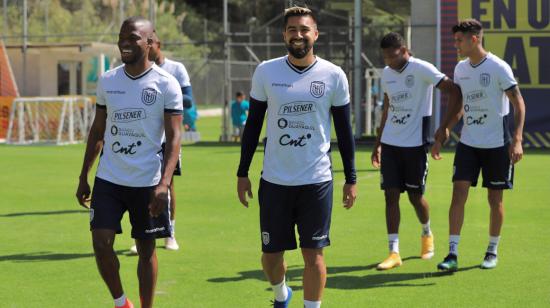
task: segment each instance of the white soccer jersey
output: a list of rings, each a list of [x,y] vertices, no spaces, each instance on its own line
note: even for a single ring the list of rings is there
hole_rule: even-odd
[[[395,146],[406,147],[413,147],[420,146],[427,143],[427,130],[429,127],[429,118],[432,114],[432,101],[434,85],[438,85],[443,79],[446,76],[438,70],[435,66],[428,62],[412,57],[410,57],[408,63],[399,71],[394,70],[387,66],[383,70],[381,83],[383,90],[387,95],[389,99],[389,105],[388,114],[382,134],[381,139],[382,143]]]
[[[165,58],[163,63],[159,66],[163,69],[169,73],[177,79],[179,83],[181,88],[191,86],[190,79],[190,78],[187,71],[185,67],[182,63]]]
[[[165,71],[154,64],[151,68],[139,76],[133,77],[126,73],[123,65],[107,72],[100,78],[97,88],[97,108],[106,108],[107,115],[103,149],[97,172],[97,177],[119,185],[134,187],[148,187],[157,185],[161,177],[161,168],[163,157],[161,146],[164,135],[164,113],[183,113],[181,89],[176,79]]]
[[[516,86],[517,84],[510,66],[504,61],[489,52],[485,59],[474,67],[468,59],[459,62],[455,68],[454,75],[454,82],[460,86],[462,92],[464,113],[463,120],[464,124],[461,133],[460,142],[470,146],[480,148],[493,148],[502,146],[509,141],[506,115],[509,113],[509,100],[504,92]]]
[[[318,57],[314,63],[304,70],[300,71],[291,65],[287,56],[263,62],[256,68],[252,81],[251,98],[267,102],[267,143],[264,160],[262,177],[267,181],[275,184],[292,186],[324,182],[332,179],[331,162],[328,154],[330,147],[331,121],[330,110],[331,106],[343,106],[350,102],[347,78],[341,68],[325,60]]]

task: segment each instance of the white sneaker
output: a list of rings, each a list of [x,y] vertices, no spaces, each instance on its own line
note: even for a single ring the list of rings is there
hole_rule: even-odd
[[[131,254],[135,254],[139,253],[137,251],[137,247],[135,244],[129,249],[131,250],[129,250]]]
[[[169,238],[165,238],[165,248],[169,250],[179,250],[179,246],[175,238],[173,237],[167,237]]]

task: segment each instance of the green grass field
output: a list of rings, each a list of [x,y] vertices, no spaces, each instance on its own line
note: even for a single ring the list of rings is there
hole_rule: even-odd
[[[357,204],[349,212],[340,206],[343,177],[339,156],[335,152],[335,203],[331,233],[332,246],[325,250],[329,275],[323,302],[324,307],[547,307],[550,303],[550,252],[548,248],[550,215],[548,197],[550,182],[550,156],[548,152],[530,150],[516,169],[515,190],[505,193],[506,214],[499,254],[499,265],[496,270],[485,271],[478,268],[488,241],[488,208],[485,189],[478,188],[471,191],[460,246],[459,272],[448,276],[436,272],[436,264],[447,254],[447,214],[451,191],[452,152],[447,152],[441,162],[431,162],[426,196],[431,206],[431,220],[436,240],[436,256],[430,261],[419,260],[420,226],[406,197],[403,198],[400,237],[403,267],[386,272],[376,272],[375,265],[387,255],[383,194],[379,187],[379,173],[369,165],[370,148],[359,147],[356,155],[359,184]],[[97,271],[92,252],[87,212],[77,205],[74,195],[85,146],[4,146],[0,147],[0,307],[112,307],[112,300]],[[177,203],[177,236],[182,249],[177,252],[158,249],[159,265],[156,307],[269,307],[272,293],[260,270],[260,243],[257,198],[247,210],[239,204],[236,195],[236,172],[239,156],[239,146],[204,142],[183,147],[184,176],[176,178]],[[121,263],[121,274],[126,293],[135,303],[139,302],[136,269],[137,257],[127,255],[131,243],[129,223],[125,215],[123,235],[118,236],[115,244]],[[289,285],[296,291],[291,307],[302,307],[301,273],[303,264],[298,251],[287,252]],[[216,140],[220,124],[216,118],[202,118],[198,124],[205,139]],[[258,151],[251,170],[253,189],[257,191],[262,155]]]

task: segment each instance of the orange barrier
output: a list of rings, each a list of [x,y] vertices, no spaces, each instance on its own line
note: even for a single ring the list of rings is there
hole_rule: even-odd
[[[9,122],[10,112],[13,100],[16,98],[14,97],[7,96],[4,96],[0,97],[0,139],[5,139],[7,135],[8,128]]]

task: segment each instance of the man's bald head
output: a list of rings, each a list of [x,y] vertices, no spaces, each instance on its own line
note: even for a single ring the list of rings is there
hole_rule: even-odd
[[[118,46],[121,53],[121,59],[125,64],[130,65],[147,66],[147,62],[149,57],[149,50],[153,44],[154,26],[150,21],[140,16],[134,16],[125,20],[122,24],[119,35]]]

